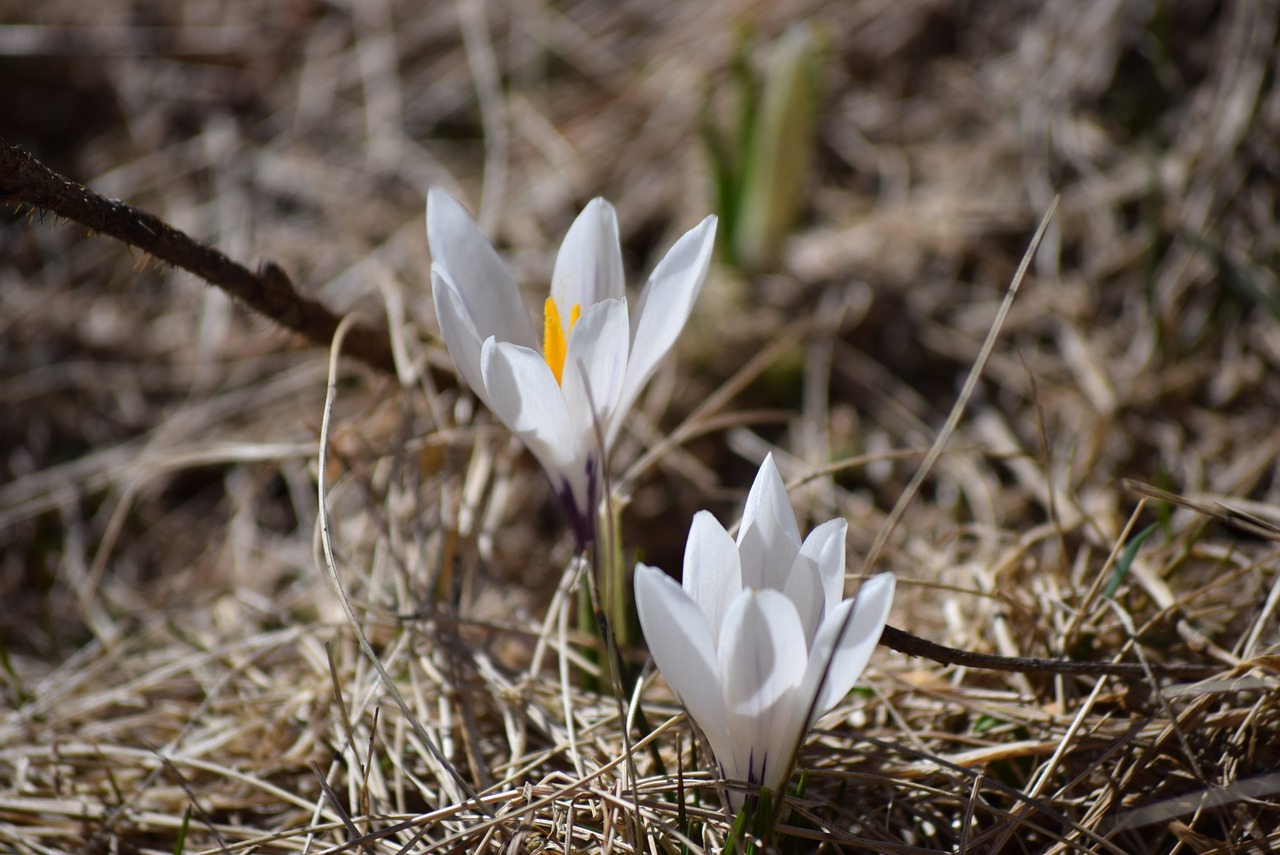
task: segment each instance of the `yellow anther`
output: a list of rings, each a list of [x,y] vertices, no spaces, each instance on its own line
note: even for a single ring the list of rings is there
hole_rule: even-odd
[[[544,333],[543,354],[559,385],[562,381],[563,369],[567,351],[567,339],[580,315],[580,305],[576,304],[572,307],[568,331],[564,327],[554,298],[548,297],[544,307]]]

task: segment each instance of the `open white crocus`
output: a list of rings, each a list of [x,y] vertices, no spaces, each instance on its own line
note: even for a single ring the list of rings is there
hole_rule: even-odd
[[[653,659],[710,744],[723,777],[769,788],[777,795],[786,782],[805,731],[847,694],[864,670],[887,621],[894,590],[894,576],[886,572],[863,583],[855,598],[842,600],[847,522],[838,519],[819,525],[802,543],[796,519],[772,456],[765,459],[749,493],[736,541],[706,510],[694,516],[686,547],[682,585],[654,567],[638,564],[634,581],[639,618]],[[744,792],[729,790],[729,802],[736,812],[743,804]]]
[[[519,437],[540,461],[570,519],[580,547],[594,541],[603,467],[594,425],[601,425],[606,456],[628,411],[684,327],[709,268],[717,219],[711,215],[679,239],[659,263],[630,311],[626,300],[617,220],[613,207],[600,197],[590,201],[568,231],[554,265],[550,295],[545,302],[541,346],[514,278],[464,208],[445,191],[433,187],[427,197],[427,233],[432,256],[432,293],[442,337],[459,370],[476,395]]]

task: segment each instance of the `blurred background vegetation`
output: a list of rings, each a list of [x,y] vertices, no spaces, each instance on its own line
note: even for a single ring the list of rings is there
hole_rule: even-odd
[[[243,262],[277,261],[308,295],[392,329],[405,363],[399,380],[345,365],[334,420],[332,513],[350,589],[389,658],[401,655],[407,615],[449,615],[501,673],[531,666],[530,644],[571,548],[539,470],[453,383],[432,314],[423,210],[426,189],[441,184],[469,204],[536,303],[567,225],[586,200],[602,194],[618,207],[629,282],[636,288],[676,237],[714,209],[724,218],[721,254],[675,357],[661,370],[618,451],[628,545],[677,573],[690,517],[700,507],[730,516],[768,449],[791,481],[854,457],[795,491],[808,522],[848,517],[853,573],[952,406],[1038,220],[1059,194],[1062,201],[960,430],[880,562],[904,581],[894,623],[955,646],[1031,655],[1110,655],[1137,628],[1169,661],[1194,660],[1189,624],[1226,657],[1252,657],[1275,645],[1275,553],[1268,544],[1166,506],[1137,520],[1160,524],[1112,609],[1089,594],[1139,502],[1118,483],[1124,476],[1277,519],[1280,379],[1278,3],[1152,0],[989,3],[935,0],[657,2],[140,0],[0,0],[0,134],[86,186],[146,209]],[[186,804],[200,804],[209,821],[198,846],[307,823],[322,791],[307,764],[356,770],[378,690],[349,640],[315,554],[315,466],[328,359],[184,273],[38,212],[5,210],[0,246],[0,846],[24,851],[169,851]],[[1278,763],[1273,688],[1197,703],[1195,722],[1229,715],[1195,739],[1179,708],[1149,713],[1189,738],[1079,761],[1126,787],[1091,814],[1103,784],[1082,773],[1053,783],[1054,807],[1130,853],[1275,841],[1275,808],[1251,801],[1139,830],[1115,825],[1118,810],[1248,779]],[[933,734],[910,744],[940,756],[975,739],[1057,740],[1084,700],[1078,688],[957,674],[888,657],[866,732],[901,743],[907,721]],[[469,660],[451,679],[486,687],[443,693],[440,710],[470,698],[474,745],[454,748],[478,783],[504,779],[500,760],[539,748],[529,780],[582,768],[556,740],[557,686],[513,713],[491,673]],[[984,808],[956,826],[956,807],[880,779],[834,812],[831,828],[931,851],[1000,849],[1001,814]],[[993,731],[975,711],[920,701],[912,687],[961,685],[1015,697],[994,721],[1034,698],[1043,716]],[[450,801],[442,783],[437,798],[386,795],[385,810],[426,810]],[[335,684],[360,697],[352,731],[335,710]],[[388,781],[427,773],[388,748]],[[1041,766],[996,768],[1009,785],[1027,789]],[[361,773],[332,779],[358,813]],[[158,747],[209,767],[155,765]],[[972,780],[931,782],[964,798]],[[644,456],[677,428],[681,445]],[[421,714],[436,717],[435,694],[423,689]]]

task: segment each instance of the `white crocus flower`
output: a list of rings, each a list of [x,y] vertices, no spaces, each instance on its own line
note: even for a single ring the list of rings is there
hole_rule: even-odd
[[[559,251],[545,308],[541,348],[514,278],[464,208],[446,192],[434,187],[428,194],[427,229],[432,258],[432,292],[442,336],[461,373],[474,392],[537,456],[570,518],[580,547],[594,540],[603,466],[594,427],[597,419],[603,430],[606,454],[617,435],[623,419],[685,325],[709,268],[717,218],[708,217],[678,240],[656,268],[630,312],[626,299],[617,221],[613,207],[600,197],[591,201],[573,223]]]
[[[835,519],[815,528],[803,542],[780,474],[770,455],[765,459],[749,493],[736,541],[706,510],[694,516],[685,551],[683,585],[659,570],[640,563],[635,574],[636,601],[641,624],[654,661],[709,742],[723,777],[769,788],[777,795],[786,782],[805,731],[847,694],[866,666],[887,621],[894,590],[894,576],[885,572],[865,582],[854,599],[842,599],[847,522]],[[743,805],[744,793],[730,790],[729,799],[735,811]]]

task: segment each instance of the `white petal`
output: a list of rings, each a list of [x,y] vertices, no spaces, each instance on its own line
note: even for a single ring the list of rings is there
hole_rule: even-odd
[[[743,574],[743,586],[784,590],[801,545],[798,526],[780,474],[770,453],[762,463],[747,498],[738,538]]]
[[[841,602],[827,617],[819,629],[809,660],[801,695],[808,700],[821,687],[813,703],[809,723],[813,723],[844,697],[860,677],[877,645],[890,611],[895,585],[895,577],[890,573],[882,573],[863,583],[854,599]]]
[[[684,704],[692,718],[712,742],[717,757],[727,744],[727,724],[721,687],[717,675],[713,643],[705,617],[677,583],[660,570],[638,563],[634,578],[637,614],[651,654],[667,683]]]
[[[758,589],[785,590],[790,572],[798,557],[798,545],[779,535],[777,526],[757,518],[752,526],[739,534],[738,548],[743,586]]]
[[[485,388],[489,395],[493,411],[533,452],[556,483],[568,478],[584,466],[585,452],[576,443],[564,397],[546,361],[535,351],[489,337],[482,347],[482,366]]]
[[[443,267],[432,264],[432,294],[439,327],[446,346],[463,378],[482,402],[489,407],[489,399],[484,387],[481,365],[481,352],[482,342],[460,296]]]
[[[584,313],[590,306],[607,299],[621,299],[626,291],[621,255],[618,225],[614,208],[605,200],[597,198],[589,202],[570,227],[558,253],[552,279],[551,294],[562,317],[567,321],[574,305],[579,305]]]
[[[492,246],[479,230],[465,208],[446,192],[438,188],[430,188],[427,202],[427,231],[434,267],[438,265],[446,271],[481,341],[490,336],[530,348],[537,348],[537,342],[527,309],[513,277]]]
[[[725,610],[742,589],[741,572],[736,544],[733,539],[709,511],[698,511],[693,519],[686,545],[684,556],[682,587],[706,617],[711,630],[713,641],[718,640],[719,632]]]
[[[598,476],[599,465],[593,461],[593,446],[586,444],[569,411],[563,394],[544,358],[535,350],[497,341],[491,337],[482,346],[482,370],[491,408],[509,429],[519,437],[539,461],[551,482],[559,500],[566,507],[580,541],[591,534],[598,496],[593,483]]]
[[[770,452],[763,461],[747,497],[739,532],[739,544],[748,529],[757,525],[765,525],[766,529],[762,533],[767,541],[777,536],[784,537],[795,545],[797,552],[801,544],[800,533],[791,504],[779,471]]]
[[[799,553],[815,561],[821,578],[825,604],[824,612],[831,609],[842,600],[846,557],[846,546],[847,522],[843,519],[834,519],[818,526],[806,537]]]
[[[798,705],[798,691],[804,676],[807,653],[801,623],[790,600],[778,591],[743,591],[731,604],[725,615],[718,655],[721,682],[725,692],[725,706],[733,743],[733,762],[721,764],[738,777],[778,790],[789,772],[802,731],[806,709]]]
[[[621,411],[628,411],[662,359],[671,348],[687,321],[705,279],[712,255],[716,228],[716,218],[712,216],[681,237],[658,264],[635,304],[631,322],[632,349],[625,386],[619,405]]]
[[[563,395],[576,431],[589,448],[596,449],[597,443],[590,404],[596,405],[595,418],[599,419],[603,434],[607,437],[610,424],[617,414],[616,405],[626,368],[629,345],[627,333],[627,309],[625,300],[610,299],[587,308],[574,327],[569,337],[563,375]]]
[[[826,611],[822,582],[816,562],[808,556],[802,554],[797,555],[781,590],[794,604],[803,627],[807,650],[814,639]]]

